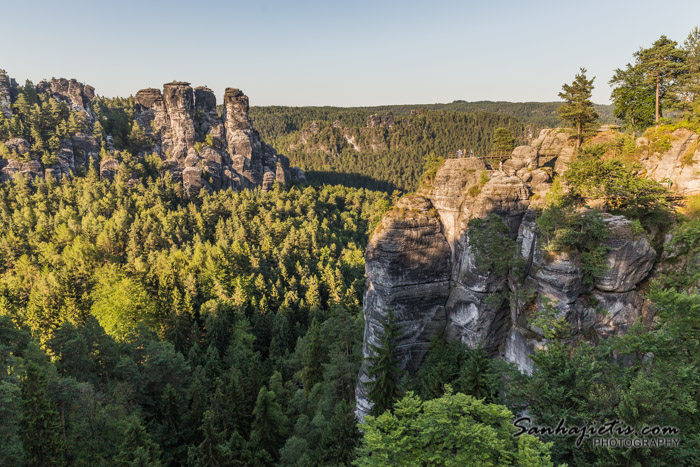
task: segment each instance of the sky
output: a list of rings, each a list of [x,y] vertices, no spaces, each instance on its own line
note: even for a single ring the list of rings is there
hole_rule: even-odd
[[[249,96],[251,105],[318,105],[351,106],[444,103],[456,100],[555,101],[563,83],[571,82],[581,66],[587,68],[589,77],[595,76],[594,103],[609,103],[610,89],[608,82],[615,70],[633,60],[633,52],[650,45],[663,34],[681,44],[693,27],[700,25],[700,0],[677,0],[670,2],[635,0],[573,2],[553,1],[462,0],[402,1],[291,1],[263,0],[186,2],[177,0],[105,1],[0,1],[0,10],[3,25],[0,46],[0,66],[19,82],[55,77],[74,78],[95,87],[97,94],[108,97],[133,95],[140,89],[178,80],[211,87],[221,101],[225,87],[239,87]]]

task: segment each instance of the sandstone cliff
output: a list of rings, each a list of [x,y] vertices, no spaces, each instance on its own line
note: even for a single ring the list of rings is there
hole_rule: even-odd
[[[145,135],[147,143],[137,157],[141,157],[148,153],[155,153],[163,159],[163,170],[171,173],[175,181],[181,181],[187,194],[196,195],[203,188],[209,191],[228,188],[245,189],[257,187],[268,190],[277,182],[285,186],[294,181],[307,183],[303,171],[290,165],[288,159],[263,142],[253,127],[248,116],[248,98],[240,89],[228,88],[224,93],[224,115],[218,116],[215,96],[212,90],[205,87],[192,88],[189,83],[176,81],[164,85],[163,90],[151,88],[138,91],[134,99],[134,122]],[[92,102],[95,98],[94,88],[73,80],[53,79],[40,82],[36,87],[37,92],[66,103],[71,110],[80,114],[89,129],[84,133],[76,133],[61,139],[53,162],[32,152],[30,142],[21,138],[13,138],[4,142],[13,157],[0,158],[0,181],[8,180],[21,173],[30,179],[51,174],[58,179],[93,165],[97,167],[102,178],[112,179],[119,172],[121,153],[115,150],[110,134],[106,138],[107,154],[100,157],[100,146],[92,134],[96,123],[96,116],[92,109]],[[17,87],[4,72],[0,72],[0,112],[7,117],[12,117],[12,99],[17,93]]]
[[[581,259],[575,254],[543,254],[535,224],[535,207],[540,206],[551,186],[551,175],[565,171],[574,154],[574,146],[562,131],[545,129],[530,145],[516,148],[512,157],[496,170],[489,170],[481,159],[447,159],[428,185],[416,194],[402,198],[384,217],[372,236],[366,252],[365,328],[364,355],[369,357],[372,345],[379,345],[387,310],[392,309],[403,334],[397,350],[401,367],[411,373],[418,369],[434,336],[461,341],[471,346],[483,345],[490,354],[514,363],[524,372],[532,371],[531,353],[536,346],[547,345],[542,330],[532,325],[530,318],[534,312],[550,306],[573,327],[577,339],[595,339],[623,332],[646,311],[647,307],[638,288],[650,273],[657,255],[645,235],[636,232],[630,221],[621,216],[602,215],[609,230],[606,273],[585,284]],[[502,300],[498,303],[486,299],[507,287],[505,278],[480,273],[469,245],[469,220],[485,217],[492,213],[499,215],[507,224],[528,269],[514,301]],[[362,418],[371,408],[364,383],[369,379],[363,365],[356,390],[357,414]]]

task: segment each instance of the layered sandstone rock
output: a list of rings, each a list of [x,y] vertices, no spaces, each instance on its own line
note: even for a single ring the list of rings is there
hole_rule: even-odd
[[[9,76],[4,72],[0,69],[0,112],[4,114],[7,118],[12,116],[11,93],[11,82]]]
[[[264,190],[271,190],[276,182],[287,186],[295,181],[307,183],[303,171],[295,167],[290,167],[289,160],[261,140],[248,117],[248,97],[239,89],[229,88],[225,92],[223,117],[218,115],[215,95],[211,89],[201,86],[193,89],[188,82],[174,81],[164,85],[162,90],[154,88],[143,89],[137,92],[134,99],[134,125],[131,132],[140,136],[133,156],[142,157],[153,152],[163,159],[163,169],[171,173],[175,181],[181,181],[186,194],[196,196],[202,188],[210,191],[228,188],[238,189],[260,187]],[[7,180],[22,172],[32,178],[50,174],[57,178],[87,170],[91,164],[98,168],[105,178],[112,179],[118,170],[122,154],[114,148],[112,136],[108,134],[103,142],[108,154],[99,164],[100,145],[92,135],[96,122],[90,103],[95,97],[94,89],[75,80],[53,79],[38,83],[37,90],[67,104],[75,111],[84,112],[80,119],[87,123],[87,132],[75,134],[61,140],[53,164],[44,166],[38,154],[31,154],[28,144],[19,144],[12,140],[5,142],[10,154],[7,160],[0,158],[0,179]],[[2,72],[0,76],[0,111],[11,117],[13,82]]]
[[[670,139],[671,148],[661,153],[648,153],[649,141],[644,138],[638,139],[637,143],[640,148],[647,149],[643,154],[641,162],[646,171],[646,176],[666,184],[672,190],[683,196],[692,195],[700,193],[700,146],[700,135],[689,130],[681,128],[673,132]]]
[[[94,87],[81,83],[74,79],[69,80],[62,78],[53,78],[49,81],[43,80],[37,84],[37,91],[41,93],[47,93],[58,100],[69,103],[74,109],[79,110],[88,111],[91,100],[95,97]]]
[[[473,158],[447,160],[437,172],[432,183],[415,195],[402,198],[394,209],[388,212],[372,236],[366,252],[365,333],[364,356],[372,356],[371,346],[380,343],[388,309],[393,309],[403,333],[397,355],[403,369],[413,373],[420,365],[432,337],[439,335],[448,340],[458,340],[474,347],[481,344],[492,356],[499,356],[517,365],[524,373],[533,370],[530,355],[535,348],[547,345],[542,330],[532,326],[530,318],[536,311],[553,307],[556,313],[566,319],[580,338],[600,338],[623,332],[644,313],[647,306],[637,287],[648,277],[656,258],[656,253],[643,233],[638,233],[625,217],[602,214],[610,232],[607,242],[606,272],[592,281],[585,281],[580,257],[574,253],[543,253],[534,220],[539,193],[543,199],[551,185],[551,172],[570,163],[570,146],[559,134],[550,132],[541,134],[545,153],[532,146],[516,148],[513,158],[496,170],[489,170],[482,160]],[[527,266],[525,274],[515,286],[506,278],[484,273],[478,268],[469,244],[469,220],[484,217],[496,213],[509,227]],[[362,366],[356,391],[357,413],[362,418],[371,407],[364,384],[368,381],[367,368]],[[511,301],[503,298],[509,288]]]

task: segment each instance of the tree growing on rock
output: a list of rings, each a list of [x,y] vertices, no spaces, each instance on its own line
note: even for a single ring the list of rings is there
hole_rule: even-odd
[[[501,127],[495,130],[493,136],[491,143],[492,143],[492,147],[491,154],[500,157],[505,157],[511,154],[515,146],[515,139],[511,130],[507,128]]]
[[[654,107],[655,103],[655,89],[653,85],[645,81],[644,72],[638,64],[632,65],[628,63],[626,69],[617,69],[608,84],[615,87],[610,95],[614,105],[614,116],[624,121],[626,128],[636,132],[641,132],[654,123],[655,115]]]
[[[563,84],[562,91],[557,95],[566,102],[557,109],[559,115],[562,120],[577,130],[577,146],[582,145],[584,132],[587,126],[595,122],[599,117],[594,108],[591,98],[595,76],[589,80],[586,76],[587,69],[581,67],[579,72],[575,77],[574,81],[570,84]]]
[[[661,101],[675,80],[680,76],[684,69],[684,60],[685,52],[677,47],[677,42],[673,41],[662,35],[658,40],[654,42],[650,48],[640,50],[635,54],[641,67],[645,74],[646,82],[655,84],[655,122],[658,122],[662,114],[661,109]]]

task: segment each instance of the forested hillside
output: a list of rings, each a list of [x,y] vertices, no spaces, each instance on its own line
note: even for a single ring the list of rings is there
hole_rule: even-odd
[[[429,111],[421,109],[411,114],[396,116],[392,114],[372,115],[360,124],[346,124],[341,119],[330,122],[321,120],[304,123],[300,130],[272,139],[273,146],[279,151],[287,154],[292,162],[305,170],[309,182],[338,184],[384,190],[390,192],[394,190],[415,190],[426,163],[430,158],[455,156],[458,150],[477,156],[485,156],[490,152],[495,128],[507,127],[521,141],[537,129],[526,127],[521,121],[506,115],[483,112],[469,113],[448,111]]]
[[[349,108],[327,107],[252,107],[250,114],[257,131],[279,151],[289,156],[292,163],[307,171],[307,179],[312,183],[328,183],[384,190],[415,190],[428,157],[453,157],[460,149],[469,154],[484,156],[490,154],[494,130],[501,127],[509,128],[521,145],[536,136],[540,129],[561,125],[557,112],[558,103],[456,102],[448,104],[434,104],[418,106],[405,105]],[[603,121],[612,121],[612,106],[598,106]]]
[[[364,282],[363,250],[370,230],[390,204],[385,194],[339,187],[240,192],[222,191],[185,202],[180,187],[167,180],[131,188],[120,176],[113,183],[99,180],[93,170],[86,177],[40,182],[33,188],[23,179],[0,185],[0,331],[2,440],[0,456],[3,465],[103,465],[108,458],[122,465],[177,465],[230,465],[241,461],[257,465],[305,456],[311,463],[344,463],[351,455],[357,433],[353,412],[354,386],[361,359],[361,299]]]
[[[491,101],[469,102],[459,100],[444,104],[400,105],[392,105],[365,107],[295,107],[273,106],[253,106],[250,110],[250,115],[264,139],[273,139],[301,129],[304,124],[315,120],[331,122],[338,120],[349,126],[362,126],[370,115],[390,112],[397,116],[408,115],[420,109],[440,111],[469,112],[488,112],[509,115],[521,121],[526,125],[541,127],[556,127],[562,124],[557,113],[558,102],[495,102]],[[596,105],[595,107],[603,122],[608,123],[614,120],[612,105]]]

